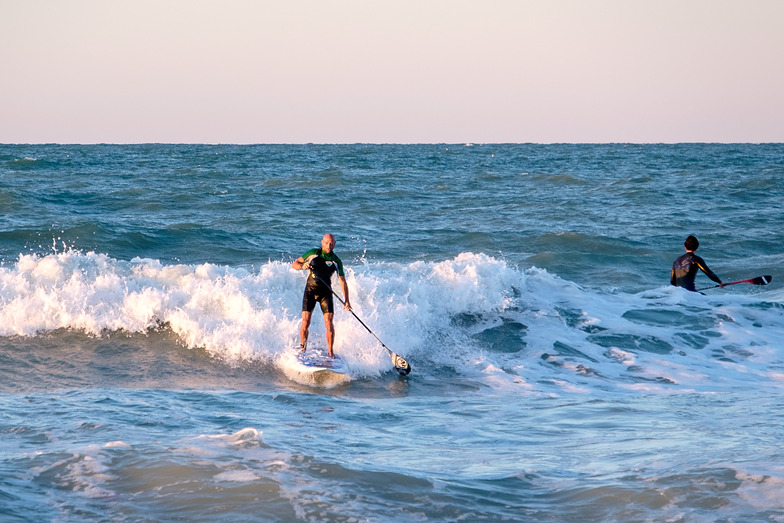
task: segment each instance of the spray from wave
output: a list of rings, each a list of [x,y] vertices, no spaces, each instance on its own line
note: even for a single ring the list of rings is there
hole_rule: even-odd
[[[164,265],[155,260],[137,258],[124,262],[102,254],[68,251],[46,255],[21,255],[12,266],[0,268],[0,336],[34,336],[61,329],[80,331],[96,337],[113,332],[141,333],[164,326],[172,330],[187,348],[201,347],[226,359],[277,359],[282,352],[293,346],[299,330],[302,276],[283,262],[268,262],[255,271],[209,264],[195,265]],[[355,297],[355,311],[390,343],[413,350],[424,345],[440,330],[432,328],[445,315],[478,313],[503,309],[508,300],[507,291],[520,275],[488,257],[465,254],[452,261],[433,264],[416,263],[408,266],[366,264],[348,272]],[[384,358],[372,339],[348,314],[336,319],[340,335],[337,346],[353,363],[353,368],[366,373],[377,372]],[[320,335],[316,319],[314,337]]]
[[[410,359],[417,372],[455,372],[490,385],[522,392],[556,393],[612,390],[643,391],[713,390],[718,386],[732,388],[763,379],[775,386],[784,385],[784,367],[775,342],[784,335],[784,310],[774,292],[752,296],[719,294],[706,297],[668,286],[637,294],[589,291],[537,268],[520,269],[483,254],[463,253],[453,259],[437,262],[354,264],[347,273],[355,311],[387,346]],[[202,349],[227,361],[260,360],[279,365],[298,339],[303,275],[282,262],[269,262],[256,269],[212,265],[166,265],[151,259],[118,260],[102,254],[69,251],[44,255],[21,255],[13,265],[0,268],[0,336],[34,336],[62,329],[100,336],[114,332],[142,333],[161,328],[170,329],[185,347]],[[350,314],[336,313],[336,350],[346,359],[354,376],[372,376],[390,370],[389,359],[374,339]],[[312,344],[324,339],[318,313],[312,326]]]

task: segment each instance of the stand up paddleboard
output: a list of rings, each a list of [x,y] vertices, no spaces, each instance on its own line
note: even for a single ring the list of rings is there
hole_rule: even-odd
[[[348,374],[348,369],[344,361],[337,355],[333,358],[329,357],[326,348],[312,347],[303,352],[297,348],[296,360],[298,364],[298,371],[308,374],[313,374],[319,376],[339,376]]]

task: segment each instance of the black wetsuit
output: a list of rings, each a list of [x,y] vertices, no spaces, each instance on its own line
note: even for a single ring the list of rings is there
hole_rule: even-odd
[[[316,303],[320,304],[323,313],[334,313],[333,297],[331,287],[331,277],[336,271],[339,276],[344,276],[342,261],[334,252],[329,254],[320,249],[311,249],[302,256],[306,263],[310,264],[311,270],[305,288],[303,298],[302,310],[312,312]]]
[[[671,284],[677,286],[685,288],[691,291],[696,291],[695,284],[695,278],[698,269],[704,272],[713,281],[720,284],[721,282],[720,278],[710,270],[702,258],[691,252],[686,252],[685,254],[677,258],[673,264],[671,272]]]

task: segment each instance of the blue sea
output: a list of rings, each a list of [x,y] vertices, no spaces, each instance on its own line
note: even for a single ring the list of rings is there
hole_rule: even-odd
[[[509,144],[355,145],[147,145],[0,145],[0,518],[3,522],[166,521],[383,521],[784,522],[784,144],[562,145]],[[304,274],[289,265],[331,232],[346,269],[354,311],[371,333],[346,311],[336,310],[336,351],[349,367],[348,379],[314,382],[291,363],[299,332]],[[695,294],[669,285],[669,270],[690,233],[700,238],[699,254],[725,282],[772,274],[770,285],[735,284],[721,289],[700,273]],[[412,374],[400,377],[374,335],[411,364]],[[322,313],[315,311],[310,345],[324,344]]]

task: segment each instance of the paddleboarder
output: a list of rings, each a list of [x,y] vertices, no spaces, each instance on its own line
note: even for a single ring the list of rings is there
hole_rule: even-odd
[[[671,285],[682,287],[690,291],[696,291],[695,284],[695,278],[698,269],[705,273],[710,279],[719,284],[720,287],[724,287],[725,283],[714,273],[709,268],[703,259],[695,254],[695,252],[699,246],[699,242],[695,236],[689,235],[684,243],[686,253],[677,258],[672,266],[671,273]]]
[[[309,270],[309,276],[304,291],[302,307],[302,322],[300,332],[301,343],[300,350],[306,351],[312,312],[319,302],[324,318],[328,353],[330,357],[334,357],[333,348],[335,335],[333,322],[334,308],[331,285],[331,277],[336,271],[344,298],[344,309],[351,311],[348,286],[344,274],[342,261],[333,251],[336,242],[334,236],[328,233],[321,239],[321,248],[310,249],[292,263],[291,267],[296,270]]]

